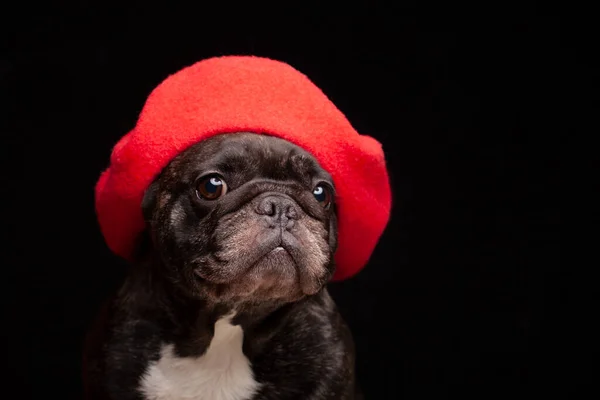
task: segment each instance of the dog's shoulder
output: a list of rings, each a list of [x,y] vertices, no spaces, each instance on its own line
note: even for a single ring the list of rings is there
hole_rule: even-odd
[[[108,399],[108,395],[104,390],[103,379],[106,366],[104,354],[106,340],[109,335],[108,331],[112,312],[112,297],[103,303],[94,318],[86,333],[83,349],[82,368],[82,375],[84,395],[85,400],[101,400]]]
[[[122,298],[118,294],[109,298],[100,309],[94,321],[88,330],[85,340],[83,352],[83,379],[85,400],[102,400],[113,398],[112,394],[132,390],[131,397],[123,397],[133,399],[138,398],[133,391],[150,362],[160,357],[161,329],[151,318],[147,318],[129,307],[123,305]]]
[[[254,372],[259,381],[264,382],[262,393],[265,399],[286,398],[293,394],[306,394],[306,398],[329,398],[329,394],[335,394],[334,398],[338,399],[353,398],[352,392],[354,387],[354,346],[350,332],[333,301],[325,289],[318,295],[313,297],[291,312],[285,323],[269,343],[268,350],[263,352],[252,360]]]

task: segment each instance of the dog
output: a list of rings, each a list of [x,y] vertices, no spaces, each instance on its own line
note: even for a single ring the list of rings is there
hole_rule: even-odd
[[[359,397],[355,376],[355,355],[352,335],[327,291],[326,284],[333,274],[337,235],[335,187],[331,177],[309,153],[288,141],[268,135],[241,132],[216,135],[192,146],[173,159],[147,189],[141,206],[147,229],[140,238],[135,259],[123,284],[104,309],[89,334],[85,354],[86,395],[88,400],[287,400],[351,400]]]

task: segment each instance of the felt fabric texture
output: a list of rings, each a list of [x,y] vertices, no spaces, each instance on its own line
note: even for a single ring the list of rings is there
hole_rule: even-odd
[[[160,172],[176,155],[192,145],[214,135],[238,132],[251,132],[283,138],[307,150],[332,175],[337,195],[335,199],[339,220],[338,247],[335,255],[336,269],[333,280],[342,280],[354,275],[365,266],[390,218],[391,194],[383,150],[379,142],[368,136],[357,133],[345,116],[308,77],[284,62],[253,56],[224,56],[202,60],[168,77],[151,92],[139,116],[136,126],[119,141],[113,149],[109,167],[101,175],[95,189],[96,209],[100,227],[109,248],[118,255],[131,260],[138,236],[146,228],[140,207],[145,190]]]

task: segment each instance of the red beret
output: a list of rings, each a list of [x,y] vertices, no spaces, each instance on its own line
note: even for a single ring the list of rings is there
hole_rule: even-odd
[[[369,136],[359,135],[342,113],[306,76],[287,64],[265,58],[248,56],[226,56],[203,60],[170,76],[151,92],[143,108],[135,127],[116,144],[112,152],[108,169],[102,173],[96,186],[96,209],[100,227],[109,248],[124,259],[131,259],[138,235],[144,230],[145,225],[141,209],[141,203],[145,190],[158,174],[176,155],[195,143],[215,135],[237,132],[252,132],[280,137],[301,147],[313,155],[332,176],[337,192],[336,203],[339,227],[335,280],[345,279],[357,273],[367,262],[389,219],[391,203],[391,195],[383,151],[379,142]]]

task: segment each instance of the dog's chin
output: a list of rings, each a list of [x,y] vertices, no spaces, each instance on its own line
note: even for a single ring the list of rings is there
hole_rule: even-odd
[[[313,295],[322,289],[327,279],[327,271],[324,266],[320,274],[312,274],[297,263],[292,253],[282,246],[277,246],[270,249],[262,251],[263,255],[257,260],[248,259],[248,264],[239,269],[239,260],[235,263],[238,273],[232,273],[228,279],[223,279],[222,273],[217,274],[211,273],[211,265],[206,265],[195,270],[199,286],[203,293],[215,301],[270,302],[290,302],[299,300],[303,297]],[[218,268],[222,271],[228,269],[228,265],[219,264]]]

